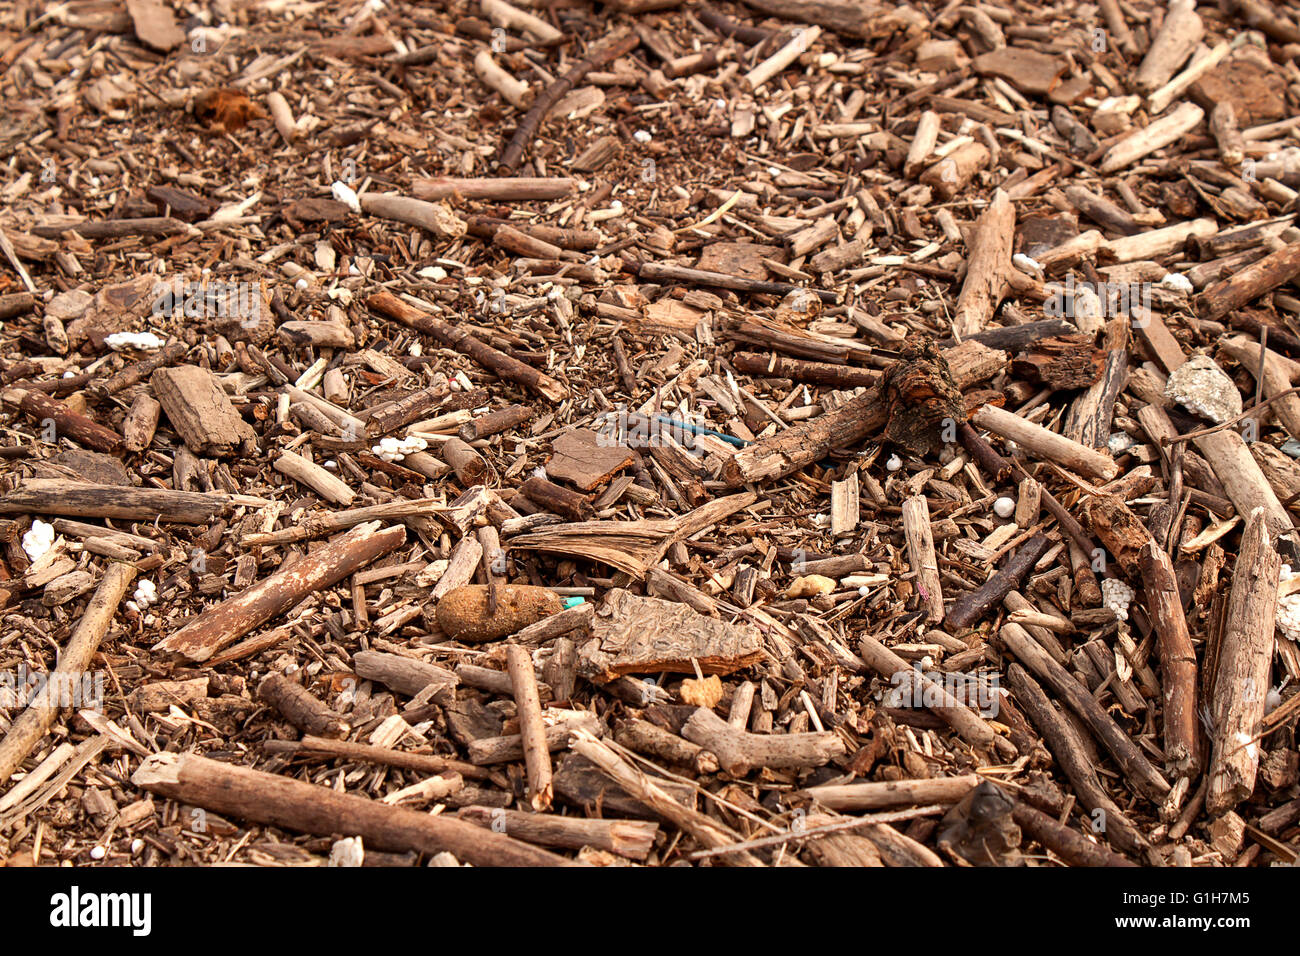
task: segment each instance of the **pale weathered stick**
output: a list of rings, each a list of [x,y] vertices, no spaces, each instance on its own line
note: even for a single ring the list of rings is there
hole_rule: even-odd
[[[1082,475],[1107,481],[1112,480],[1118,473],[1118,466],[1109,455],[1083,445],[1006,410],[992,405],[982,405],[971,417],[972,423],[1004,438],[1012,440],[1036,456],[1047,459]]]
[[[1137,72],[1135,79],[1136,87],[1141,93],[1150,94],[1168,81],[1196,48],[1204,33],[1204,27],[1200,17],[1195,11],[1196,0],[1171,0],[1163,21]]]
[[[1116,172],[1157,150],[1174,143],[1195,128],[1204,119],[1204,111],[1194,103],[1184,102],[1176,109],[1123,139],[1108,150],[1100,165],[1101,172],[1107,174]]]
[[[984,779],[975,773],[960,776],[924,779],[822,785],[801,790],[798,795],[814,799],[825,808],[840,811],[874,810],[939,803],[944,804],[958,803]]]
[[[788,67],[820,37],[821,30],[817,25],[797,30],[793,38],[778,51],[746,74],[744,78],[744,85],[751,91],[757,90]]]
[[[153,646],[154,651],[180,654],[194,661],[204,661],[221,649],[272,618],[297,604],[312,593],[330,586],[404,543],[407,531],[401,525],[380,530],[379,521],[357,527],[313,553],[192,619],[181,628]]]
[[[844,755],[846,749],[843,739],[834,732],[788,734],[752,734],[734,727],[710,710],[702,707],[697,709],[681,730],[684,737],[715,755],[721,768],[733,776],[743,776],[755,769],[802,769],[823,766],[835,757]]]
[[[928,506],[925,496],[916,495],[902,501],[902,518],[910,564],[917,577],[917,583],[929,622],[936,623],[942,621],[944,614],[943,596],[931,526]]]
[[[58,663],[41,692],[13,722],[0,744],[0,785],[5,784],[53,724],[61,709],[59,698],[63,688],[81,687],[83,675],[106,634],[118,607],[135,577],[136,569],[130,564],[112,563],[108,567],[67,645],[59,655]]]
[[[323,836],[343,834],[360,836],[367,847],[394,852],[414,851],[428,855],[446,851],[475,866],[569,866],[567,859],[470,823],[386,804],[293,779],[195,755],[166,752],[147,757],[132,777],[132,783],[154,794],[242,819]]]
[[[524,749],[529,801],[534,811],[543,811],[549,808],[553,800],[552,768],[536,677],[530,654],[524,647],[513,644],[507,646],[507,667],[514,696]]]
[[[527,843],[578,849],[589,846],[605,850],[633,860],[645,860],[659,831],[659,825],[651,821],[611,819],[594,819],[523,812],[492,807],[472,806],[459,809],[458,817],[476,825],[491,828]]]
[[[1210,814],[1220,815],[1251,795],[1254,790],[1260,754],[1257,738],[1264,713],[1269,674],[1275,641],[1274,631],[1281,557],[1273,547],[1262,509],[1250,512],[1241,540],[1229,597],[1224,634],[1221,641],[1211,710],[1214,726],[1205,806]]]
[[[1140,553],[1139,565],[1145,589],[1148,613],[1157,632],[1163,695],[1164,750],[1168,767],[1179,775],[1192,777],[1199,771],[1198,721],[1196,700],[1197,674],[1195,650],[1192,644],[1172,563],[1167,553],[1153,541],[1148,541]]]

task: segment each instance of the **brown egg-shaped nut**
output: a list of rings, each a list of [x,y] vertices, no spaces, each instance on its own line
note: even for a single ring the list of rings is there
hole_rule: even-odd
[[[451,591],[439,601],[436,611],[437,622],[444,633],[456,640],[473,643],[495,640],[507,636],[562,610],[563,604],[560,597],[547,588],[523,585],[503,585],[498,587],[496,613],[488,614],[488,587],[484,585],[466,585]]]

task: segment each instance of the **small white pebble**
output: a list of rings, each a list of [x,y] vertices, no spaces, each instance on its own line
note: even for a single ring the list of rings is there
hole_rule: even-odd
[[[295,283],[295,288],[300,291],[304,291],[309,288],[310,284],[306,278],[298,278]]]
[[[649,143],[652,139],[652,133],[642,129],[634,132],[633,137],[635,141],[641,144]]]
[[[1193,286],[1191,282],[1185,275],[1177,273],[1168,273],[1159,281],[1159,286],[1176,291],[1190,294],[1193,290]]]
[[[144,848],[146,842],[139,838],[132,839],[130,846],[130,851],[132,855],[138,855]]]
[[[90,850],[90,857],[95,860],[101,860],[105,858],[107,852],[105,847],[97,845]]]
[[[1017,253],[1012,258],[1013,264],[1022,271],[1038,275],[1043,275],[1043,268],[1038,262],[1031,257],[1023,253]]]
[[[162,348],[164,341],[152,332],[135,333],[131,332],[118,332],[105,336],[105,343],[111,349],[115,351],[131,348],[143,351],[150,351]]]
[[[30,530],[25,533],[22,539],[22,547],[31,561],[37,561],[49,551],[55,539],[55,531],[52,525],[39,519],[35,519]]]
[[[898,472],[902,467],[902,461],[898,455],[893,455],[886,461],[886,469],[891,472]]]
[[[1016,509],[1016,503],[1011,497],[1001,496],[993,503],[993,508],[996,515],[1001,518],[1010,518]]]

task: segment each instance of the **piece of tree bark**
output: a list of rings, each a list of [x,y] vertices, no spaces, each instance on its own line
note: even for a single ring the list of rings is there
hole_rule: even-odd
[[[150,377],[150,388],[163,407],[169,421],[190,450],[200,456],[228,456],[234,454],[242,444],[256,440],[256,434],[250,425],[242,419],[211,372],[196,366],[185,365],[158,369]]]
[[[17,769],[53,725],[64,705],[61,696],[67,689],[79,688],[99,646],[105,637],[119,606],[137,573],[132,565],[113,562],[108,567],[76,628],[59,655],[58,662],[43,689],[13,721],[0,744],[0,785],[7,783]]]
[[[189,620],[186,624],[153,646],[153,651],[179,654],[193,661],[203,661],[255,628],[292,607],[314,592],[329,587],[383,555],[401,546],[406,540],[406,528],[398,526],[381,529],[379,522],[371,522],[357,527],[289,567],[276,572],[250,588]]]
[[[1262,508],[1249,512],[1241,540],[1229,596],[1225,630],[1220,644],[1211,710],[1213,720],[1212,751],[1208,772],[1207,811],[1215,816],[1226,812],[1253,794],[1260,756],[1259,736],[1269,684],[1269,673],[1275,642],[1275,621],[1281,556],[1275,551]]]
[[[1194,52],[1204,33],[1204,25],[1195,10],[1197,0],[1171,0],[1163,21],[1137,71],[1135,83],[1139,92],[1149,94],[1165,84]]]
[[[276,671],[266,677],[258,687],[258,696],[273,707],[290,723],[307,734],[325,738],[345,738],[350,730],[350,725],[301,685]]]
[[[563,866],[569,863],[562,857],[466,822],[381,803],[297,780],[189,754],[161,753],[148,757],[132,777],[133,784],[150,792],[215,812],[247,820],[323,836],[346,834],[360,836],[366,846],[394,852],[414,851],[431,856],[444,850],[475,866]]]

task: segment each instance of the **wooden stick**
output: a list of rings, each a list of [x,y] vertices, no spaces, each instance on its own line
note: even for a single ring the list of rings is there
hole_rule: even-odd
[[[832,732],[788,734],[752,734],[734,727],[710,710],[702,707],[697,709],[681,730],[684,737],[716,755],[721,768],[734,777],[741,777],[756,769],[804,769],[822,766],[845,752],[845,744],[840,736]]]
[[[789,66],[811,47],[821,34],[821,29],[817,25],[796,30],[792,39],[779,50],[747,73],[743,79],[744,86],[751,92],[756,91]]]
[[[926,110],[920,117],[904,163],[904,177],[913,178],[930,164],[929,159],[934,149],[941,126],[941,116],[933,110]]]
[[[378,521],[361,525],[300,560],[287,569],[282,569],[237,595],[202,613],[152,647],[154,651],[180,654],[194,661],[203,661],[255,628],[292,607],[314,592],[328,587],[406,542],[406,531],[402,525],[381,529]]]
[[[567,177],[526,177],[472,178],[435,177],[415,180],[412,185],[413,195],[424,200],[483,200],[500,202],[517,201],[544,201],[564,198],[577,190],[577,180]],[[471,233],[475,233],[475,219],[470,219],[469,224]]]
[[[568,866],[568,860],[504,835],[488,831],[467,822],[384,804],[324,787],[195,755],[165,752],[147,757],[132,777],[132,783],[152,793],[216,812],[260,823],[323,836],[346,834],[360,836],[366,846],[393,852],[415,851],[429,856],[445,850],[475,866]]]
[[[1211,711],[1213,719],[1212,748],[1205,809],[1214,816],[1225,813],[1254,792],[1261,747],[1256,739],[1264,713],[1269,673],[1275,642],[1274,631],[1281,558],[1272,544],[1263,509],[1249,512],[1233,574],[1224,631],[1220,644]]]
[[[633,718],[618,722],[614,739],[621,745],[633,751],[654,756],[670,762],[690,767],[697,773],[708,774],[717,773],[719,766],[716,756],[701,746],[647,721]],[[743,725],[739,726],[729,721],[731,726],[743,730]]]
[[[1089,691],[1046,652],[1018,624],[1006,623],[999,632],[1002,642],[1026,668],[1043,680],[1088,727],[1115,759],[1136,791],[1158,805],[1171,787],[1158,771],[1100,705]]]
[[[512,644],[507,646],[507,666],[517,710],[523,744],[527,776],[529,802],[534,811],[541,812],[549,808],[553,800],[552,770],[536,677],[530,654],[523,646]]]
[[[533,106],[521,122],[501,157],[500,170],[507,175],[515,173],[521,163],[525,152],[551,108],[590,72],[630,52],[641,42],[637,34],[627,33],[614,36],[591,50],[588,56],[575,65],[568,73],[554,82],[536,98]]]
[[[955,697],[944,687],[922,674],[919,667],[914,667],[875,638],[864,634],[859,644],[859,656],[875,672],[915,700],[936,702],[929,708],[963,738],[978,747],[992,749],[1004,756],[1014,756],[1015,748],[1007,738],[1001,736],[968,705]]]
[[[1167,82],[1194,51],[1204,33],[1204,25],[1195,10],[1196,0],[1171,0],[1163,21],[1136,74],[1135,85],[1142,94],[1150,94]],[[1152,109],[1153,114],[1159,111]]]
[[[454,213],[448,205],[427,202],[410,197],[394,194],[367,193],[360,198],[361,207],[366,212],[377,217],[407,224],[426,230],[440,239],[450,240],[462,238],[467,233],[467,224]]]
[[[136,574],[136,570],[131,564],[110,563],[75,630],[59,655],[58,662],[43,690],[13,722],[0,744],[0,785],[6,783],[32,750],[52,727],[63,706],[60,700],[62,689],[81,686],[83,677],[89,666]]]
[[[302,686],[279,672],[273,672],[264,679],[258,687],[258,696],[273,707],[290,723],[307,734],[323,738],[342,739],[350,732],[350,725]]]
[[[552,401],[561,401],[569,395],[568,390],[563,384],[478,340],[468,333],[412,306],[388,292],[380,292],[367,298],[367,305],[372,309],[416,330],[431,336],[447,347],[466,354],[476,362],[501,377],[531,389]]]
[[[1013,811],[1013,818],[1024,833],[1054,852],[1072,866],[1097,867],[1132,867],[1138,865],[1085,838],[1046,814],[1019,801]]]
[[[983,778],[974,773],[957,776],[925,779],[819,785],[796,792],[796,796],[815,800],[825,808],[842,812],[855,812],[915,806],[927,804],[956,804],[982,782]]]
[[[964,337],[981,331],[992,317],[1006,291],[1016,219],[1015,207],[1006,193],[999,188],[976,224],[966,275],[953,319],[954,335]]]
[[[75,411],[64,404],[41,393],[12,387],[0,394],[5,404],[16,406],[44,426],[47,421],[54,424],[56,438],[67,437],[88,448],[103,452],[115,452],[121,447],[122,437],[117,432]]]
[[[1233,429],[1225,429],[1197,437],[1193,440],[1218,478],[1239,514],[1248,515],[1256,508],[1263,508],[1270,533],[1280,536],[1291,529],[1291,520],[1240,434]]]
[[[589,760],[634,799],[644,804],[661,817],[688,833],[706,848],[724,847],[740,842],[742,838],[724,825],[698,811],[686,807],[679,803],[640,770],[625,760],[606,744],[598,740],[588,731],[576,730],[570,745],[572,751]],[[762,862],[748,852],[727,855],[724,859],[731,865],[762,866]]]
[[[1252,263],[1237,273],[1209,287],[1195,299],[1195,310],[1201,319],[1216,320],[1240,308],[1300,275],[1300,242],[1296,242]]]
[[[222,494],[91,484],[61,479],[24,479],[16,489],[0,499],[0,513],[40,514],[147,521],[157,520],[187,524],[206,524],[235,505],[240,497]],[[247,499],[246,503],[257,501],[261,506],[269,503],[258,499]]]
[[[455,772],[468,779],[489,780],[492,772],[466,762],[433,755],[414,753],[343,740],[329,739],[307,735],[299,741],[287,741],[267,740],[262,747],[268,752],[333,757],[404,768],[427,774],[440,774],[446,772]]]
[[[1194,103],[1184,102],[1176,109],[1111,146],[1102,160],[1099,169],[1104,174],[1115,173],[1155,151],[1178,141],[1198,125],[1204,117],[1204,111]]]
[[[1083,475],[1108,481],[1114,479],[1118,473],[1118,466],[1109,455],[1083,445],[1001,408],[987,404],[980,407],[971,417],[972,423],[1004,438],[1013,440],[1030,452]]]
[[[1185,618],[1172,563],[1167,553],[1153,541],[1148,541],[1140,553],[1139,564],[1145,588],[1148,611],[1159,638],[1158,648],[1162,667],[1164,746],[1167,763],[1177,774],[1190,777],[1199,772],[1198,720],[1196,699],[1197,675],[1196,657]]]
[[[926,609],[928,622],[937,623],[944,619],[944,608],[942,590],[926,498],[920,494],[904,500],[902,504],[902,517],[910,564],[916,574],[923,604]]]
[[[532,100],[532,91],[528,84],[501,68],[488,50],[484,49],[477,54],[474,61],[475,72],[483,83],[500,94],[509,103],[519,109],[527,109]]]
[[[593,819],[532,813],[489,807],[471,806],[457,810],[457,817],[479,826],[491,828],[527,843],[576,849],[591,846],[634,860],[644,860],[652,848],[660,826],[651,821],[608,819]]]
[[[1049,751],[1069,780],[1084,809],[1090,812],[1101,810],[1105,836],[1119,848],[1134,852],[1149,850],[1149,843],[1114,802],[1102,786],[1082,741],[1073,724],[1055,709],[1046,694],[1021,665],[1012,663],[1007,670],[1008,681],[1017,701],[1043,738]]]
[[[283,451],[274,463],[275,470],[315,491],[325,500],[344,507],[349,506],[355,497],[355,492],[343,481],[320,466],[293,452]]]
[[[1006,598],[1008,594],[1018,588],[1026,575],[1051,547],[1052,541],[1044,535],[1037,534],[1020,546],[1013,557],[995,574],[976,590],[961,596],[947,612],[946,627],[953,633],[972,626]]]

